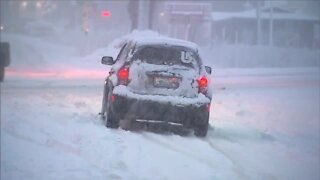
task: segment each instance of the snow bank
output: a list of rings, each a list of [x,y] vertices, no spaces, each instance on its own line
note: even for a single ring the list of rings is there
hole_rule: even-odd
[[[261,68],[266,67],[270,68],[277,67],[275,68],[302,67],[320,67],[320,51],[315,49],[313,50],[309,49],[289,48],[261,46],[240,45],[217,45],[210,48],[201,48],[201,54],[205,63],[215,68]]]
[[[48,41],[44,39],[18,34],[7,34],[5,33],[1,34],[1,40],[10,42],[12,58],[11,64],[7,69],[7,74],[10,76],[32,78],[36,77],[49,78],[57,78],[59,79],[64,78],[71,79],[68,77],[77,78],[77,74],[81,78],[90,77],[91,72],[93,78],[98,78],[103,79],[107,73],[110,67],[101,64],[101,58],[104,56],[111,56],[115,59],[118,54],[120,49],[125,41],[129,38],[146,36],[151,37],[157,37],[160,35],[151,31],[135,31],[127,35],[113,40],[105,47],[97,49],[88,55],[83,55],[79,57],[77,52],[80,48],[79,44],[84,43],[79,41],[80,35],[76,33],[70,37],[68,41],[73,40],[73,45],[62,41],[67,41],[62,38],[62,40]],[[63,38],[68,39],[68,35],[63,34]],[[78,39],[73,36],[79,36]]]
[[[66,43],[63,37],[68,38],[69,33],[56,40],[50,40],[32,37],[24,35],[1,33],[1,41],[8,41],[11,43],[12,57],[11,65],[6,70],[7,77],[21,78],[64,79],[80,78],[102,79],[106,76],[110,67],[101,64],[101,56],[111,56],[115,59],[121,47],[126,40],[134,38],[145,37],[158,39],[167,38],[156,32],[150,31],[133,31],[132,33],[115,39],[105,47],[97,49],[88,55],[79,56],[78,52],[79,44],[84,43],[74,38],[80,34],[71,35],[69,40],[73,40],[73,43]],[[215,73],[215,69],[222,68],[261,68],[265,67],[272,68],[287,68],[312,67],[320,67],[319,57],[320,52],[315,50],[302,49],[278,48],[236,45],[223,45],[221,46],[215,46],[211,48],[200,48],[200,53],[205,64],[213,67],[213,73]]]

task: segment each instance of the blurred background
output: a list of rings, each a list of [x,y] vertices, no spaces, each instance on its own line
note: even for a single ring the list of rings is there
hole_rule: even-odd
[[[135,31],[149,30],[156,34],[187,40],[197,43],[201,48],[205,63],[206,62],[214,67],[222,68],[261,67],[308,67],[319,66],[320,32],[320,1],[292,1],[288,0],[272,1],[263,0],[259,1],[250,0],[224,1],[207,0],[189,1],[123,0],[119,1],[111,0],[54,1],[48,0],[7,0],[1,2],[1,41],[10,41],[13,47],[12,67],[18,64],[14,61],[22,61],[22,59],[37,59],[36,64],[54,59],[72,57],[81,57],[92,54],[99,49],[107,47],[113,40]],[[36,43],[36,41],[46,42],[46,45]],[[33,43],[28,42],[27,38],[32,38]]]

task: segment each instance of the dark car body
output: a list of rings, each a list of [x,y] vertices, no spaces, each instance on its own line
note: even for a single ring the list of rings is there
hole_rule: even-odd
[[[5,67],[9,66],[10,62],[10,46],[8,42],[1,42],[0,49],[0,81],[1,83],[4,79],[5,73]]]

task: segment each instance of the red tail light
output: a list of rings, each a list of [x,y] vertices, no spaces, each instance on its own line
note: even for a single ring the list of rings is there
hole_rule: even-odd
[[[208,85],[208,79],[204,76],[202,76],[198,81],[199,88],[199,92],[204,93],[206,92]]]
[[[122,68],[124,69],[120,69],[119,74],[119,78],[122,80],[128,79],[129,73],[129,72],[127,68]]]
[[[199,86],[202,87],[207,87],[208,85],[208,79],[204,76],[202,76],[199,80]]]
[[[119,70],[118,75],[119,79],[119,83],[122,84],[126,85],[128,83],[129,73],[129,69],[127,68],[123,68]]]
[[[114,95],[112,95],[112,100],[111,98],[112,102],[113,104],[116,100],[116,96]]]

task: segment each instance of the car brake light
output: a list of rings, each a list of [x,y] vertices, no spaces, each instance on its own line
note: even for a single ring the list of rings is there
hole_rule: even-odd
[[[119,79],[120,84],[122,84],[126,85],[128,82],[129,73],[129,69],[127,68],[123,68],[121,69],[120,69],[118,73]]]
[[[116,100],[116,96],[114,95],[112,95],[112,98],[111,99],[113,104]]]
[[[198,81],[199,88],[199,92],[204,93],[206,92],[208,85],[208,79],[204,76],[202,76]]]
[[[204,76],[200,78],[199,81],[199,86],[202,87],[207,87],[208,83],[208,79]]]

